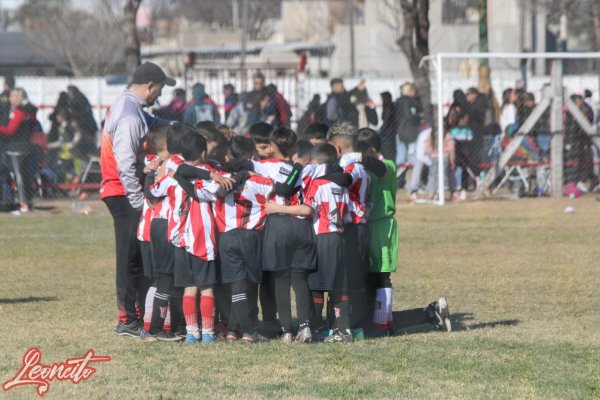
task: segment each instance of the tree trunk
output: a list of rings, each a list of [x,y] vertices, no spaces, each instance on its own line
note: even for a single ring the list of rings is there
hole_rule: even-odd
[[[407,58],[415,86],[418,92],[424,112],[424,117],[425,121],[431,121],[433,116],[432,113],[430,72],[428,62],[419,67],[422,57],[429,55],[428,35],[429,31],[429,21],[428,17],[429,7],[429,0],[401,0],[400,3],[403,14],[403,34],[396,42]]]
[[[137,33],[136,24],[136,15],[141,2],[141,0],[127,0],[125,4],[123,24],[122,28],[125,36],[126,45],[125,48],[125,60],[127,73],[131,75],[140,63],[140,45]]]

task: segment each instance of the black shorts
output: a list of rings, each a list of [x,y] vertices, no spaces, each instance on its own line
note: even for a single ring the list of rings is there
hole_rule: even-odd
[[[257,284],[261,282],[262,276],[262,272],[261,253],[262,249],[261,242],[261,232],[253,230],[236,229],[220,234],[219,239],[219,254],[221,278],[222,283],[226,284],[247,279]]]
[[[176,287],[206,287],[214,285],[218,282],[217,275],[217,267],[215,261],[204,261],[190,253],[186,249],[174,246],[174,283]]]
[[[142,259],[144,276],[152,280],[158,278],[158,273],[155,268],[152,257],[151,242],[143,241],[139,241],[140,245],[140,250]]]
[[[174,258],[173,251],[174,247],[168,240],[168,223],[166,219],[162,218],[154,218],[151,223],[150,229],[152,256],[154,270],[157,274],[162,273],[173,274],[173,268]]]
[[[317,291],[325,291],[332,292],[334,288],[342,290],[347,286],[347,279],[346,268],[343,264],[344,241],[342,233],[327,233],[316,235],[317,261],[317,270],[308,274],[308,283],[310,290]]]
[[[297,218],[293,216],[273,214],[268,216],[264,230],[262,255],[263,271],[284,271],[292,269],[309,270],[314,270],[316,267],[316,251],[315,236],[311,220]]]
[[[344,263],[348,272],[348,289],[352,290],[364,287],[369,264],[368,230],[366,224],[346,224],[344,227],[344,240],[345,244],[344,259]]]

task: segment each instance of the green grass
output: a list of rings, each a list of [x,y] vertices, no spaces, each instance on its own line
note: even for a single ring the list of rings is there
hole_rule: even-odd
[[[112,356],[112,362],[93,365],[98,369],[91,379],[78,385],[67,382],[51,382],[47,399],[111,399],[134,398],[153,399],[222,398],[442,398],[575,399],[600,398],[600,288],[599,203],[590,198],[575,201],[542,199],[513,202],[481,202],[440,207],[399,205],[398,214],[400,229],[400,266],[393,278],[395,310],[423,306],[442,295],[448,297],[455,333],[424,332],[346,345],[285,345],[274,342],[252,346],[220,344],[208,347],[150,343],[115,337],[114,263],[112,221],[99,203],[90,216],[70,214],[66,209],[54,215],[43,212],[15,217],[0,215],[0,377],[2,383],[16,374],[26,349],[35,345],[43,351],[43,362],[48,364],[84,354],[90,347],[98,354]],[[31,385],[0,393],[0,398],[28,399],[37,398]],[[573,203],[577,212],[565,215],[564,208]]]

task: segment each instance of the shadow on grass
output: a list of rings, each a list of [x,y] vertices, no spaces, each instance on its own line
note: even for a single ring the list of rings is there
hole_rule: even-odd
[[[498,327],[501,326],[515,326],[519,324],[521,320],[513,319],[499,320],[495,321],[481,322],[473,324],[467,323],[474,320],[475,318],[473,313],[453,313],[450,317],[453,331],[464,331]]]
[[[0,298],[0,304],[12,304],[27,303],[44,302],[55,301],[59,300],[58,297],[52,296],[48,296],[50,297],[35,297],[13,298]]]

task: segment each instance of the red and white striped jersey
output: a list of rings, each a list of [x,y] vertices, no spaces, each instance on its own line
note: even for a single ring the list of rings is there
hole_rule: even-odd
[[[352,163],[344,168],[344,171],[352,176],[352,184],[348,189],[351,203],[350,210],[345,222],[349,223],[358,224],[367,223],[367,196],[370,183],[370,176],[362,164],[358,163]]]
[[[314,209],[312,218],[314,231],[317,235],[322,234],[336,232],[343,232],[343,228],[344,218],[347,213],[350,200],[348,190],[331,181],[324,179],[315,179],[312,183],[305,194],[305,204]]]
[[[204,261],[210,261],[216,259],[216,225],[212,207],[212,203],[217,199],[216,193],[220,185],[214,181],[202,180],[194,180],[194,188],[200,201],[190,200],[189,214],[185,223],[184,238],[187,251]],[[211,168],[203,164],[204,169]],[[178,186],[182,192],[184,190]]]
[[[174,245],[178,247],[186,247],[184,235],[185,222],[189,213],[190,202],[190,198],[178,184],[176,180],[167,175],[165,175],[151,187],[151,192],[154,197],[166,197],[168,204],[168,240]]]
[[[245,183],[237,189],[223,197],[218,197],[214,206],[216,221],[219,232],[227,232],[235,229],[256,230],[262,230],[266,216],[265,205],[271,195],[274,185],[272,180],[266,177],[253,175],[248,178]]]
[[[152,207],[146,198],[144,200],[143,205],[142,212],[138,226],[137,233],[137,239],[141,241],[150,242],[150,225],[152,217]],[[156,155],[151,154],[147,154],[144,158],[144,164],[147,165],[158,158]]]
[[[290,179],[292,173],[293,167],[291,163],[275,159],[265,159],[267,160],[252,161],[254,166],[254,171],[261,176],[269,178],[275,183],[283,183]],[[272,195],[270,199],[281,205],[296,205],[298,200],[298,196],[292,196],[289,200],[282,196],[278,195]]]

